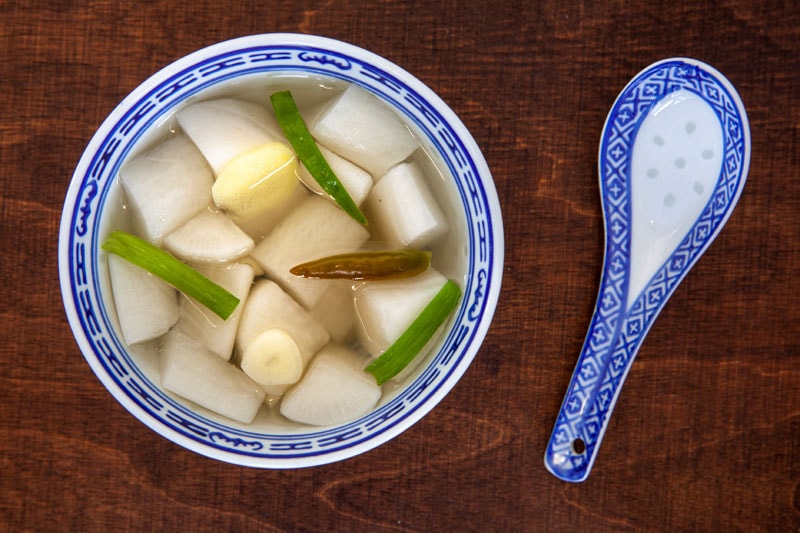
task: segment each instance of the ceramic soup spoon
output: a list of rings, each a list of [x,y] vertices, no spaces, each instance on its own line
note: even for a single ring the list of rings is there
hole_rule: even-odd
[[[589,475],[622,385],[646,334],[677,286],[725,225],[742,192],[750,164],[750,134],[746,112],[734,87],[722,74],[698,60],[675,58],[655,63],[638,74],[621,92],[606,119],[599,150],[599,180],[605,224],[605,258],[595,310],[577,363],[545,454],[545,466],[556,476],[566,481],[581,482]]]

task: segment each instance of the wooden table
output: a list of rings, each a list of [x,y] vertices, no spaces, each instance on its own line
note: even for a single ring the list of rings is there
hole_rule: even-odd
[[[800,42],[800,12],[791,1],[563,2],[554,1],[326,2],[276,0],[272,2],[97,2],[7,1],[0,10],[1,158],[2,318],[0,322],[0,531],[623,531],[627,530],[800,531]],[[485,345],[460,383],[430,415],[388,444],[346,462],[296,471],[260,471],[217,462],[185,450],[150,431],[114,401],[92,373],[74,342],[61,305],[57,268],[57,238],[61,206],[74,167],[94,130],[127,93],[157,69],[193,50],[230,37],[266,32],[314,33],[344,40],[379,53],[418,76],[455,109],[482,147],[494,175],[504,214],[507,249],[503,294]],[[649,334],[630,373],[591,477],[583,484],[562,483],[546,471],[541,459],[594,306],[603,252],[603,231],[596,169],[597,143],[608,109],[625,83],[651,61],[685,55],[713,64],[736,85],[748,109],[753,140],[752,165],[744,194],[726,228],[678,289]]]

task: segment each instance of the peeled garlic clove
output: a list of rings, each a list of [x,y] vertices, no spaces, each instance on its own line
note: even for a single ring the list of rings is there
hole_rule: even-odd
[[[261,386],[268,386],[292,384],[299,380],[303,372],[304,362],[297,344],[289,333],[279,328],[271,328],[261,332],[247,345],[242,354],[240,366],[247,375]]]
[[[236,218],[244,220],[252,219],[280,206],[291,197],[299,182],[297,171],[298,161],[295,153],[286,143],[272,142],[260,146],[233,159],[222,169],[212,188],[212,196],[215,203]]]

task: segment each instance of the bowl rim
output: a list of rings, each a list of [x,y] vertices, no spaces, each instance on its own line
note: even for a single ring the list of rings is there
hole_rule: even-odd
[[[463,123],[436,93],[407,71],[383,57],[352,44],[322,36],[288,33],[269,33],[244,36],[212,44],[180,58],[157,71],[128,94],[103,121],[84,150],[69,183],[62,210],[58,248],[59,277],[64,308],[79,349],[99,380],[123,407],[152,430],[176,444],[207,457],[244,466],[279,469],[321,465],[353,457],[388,442],[423,418],[449,393],[473,361],[489,329],[498,302],[503,270],[504,242],[501,209],[491,173],[479,147]],[[105,308],[100,301],[96,268],[97,237],[103,202],[111,184],[99,182],[113,171],[105,165],[116,157],[117,165],[158,118],[183,101],[189,88],[196,93],[227,79],[222,72],[230,68],[234,78],[240,76],[236,62],[243,59],[267,61],[298,61],[301,53],[306,53],[304,61],[325,76],[356,65],[362,69],[357,82],[378,93],[384,100],[401,93],[408,107],[400,109],[420,126],[434,128],[438,150],[449,150],[447,164],[456,181],[467,180],[457,184],[469,219],[473,209],[481,224],[466,229],[479,245],[480,269],[468,268],[465,289],[455,322],[442,342],[434,360],[441,360],[442,367],[430,365],[394,399],[372,412],[368,426],[364,417],[349,423],[299,434],[269,435],[274,442],[273,454],[257,453],[248,448],[248,438],[264,435],[243,430],[225,433],[229,426],[200,417],[207,425],[205,438],[197,438],[197,423],[180,410],[166,410],[169,423],[152,412],[165,398],[152,395],[154,384],[138,382],[145,377],[126,361],[127,353],[113,331],[103,332]],[[314,446],[303,449],[292,439],[314,434]],[[210,85],[192,85],[207,72]],[[158,97],[169,103],[174,95],[175,102],[162,108],[154,102]],[[113,156],[114,150],[122,145],[121,155]],[[219,441],[213,443],[212,434],[219,434]],[[404,403],[393,406],[399,397]]]

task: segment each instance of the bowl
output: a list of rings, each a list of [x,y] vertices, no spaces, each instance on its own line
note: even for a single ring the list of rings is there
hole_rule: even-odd
[[[250,467],[279,469],[307,467],[347,459],[386,443],[428,414],[460,380],[479,350],[491,323],[501,287],[504,247],[501,211],[492,177],[478,145],[451,109],[429,88],[397,65],[364,49],[329,38],[296,34],[261,34],[232,39],[195,51],[158,71],[127,96],[104,121],[90,141],[76,167],[65,198],[59,236],[59,266],[61,290],[68,321],[81,352],[99,380],[120,404],[150,429],[182,447],[217,460]],[[403,384],[385,393],[375,410],[358,419],[326,428],[265,422],[243,425],[215,415],[162,390],[155,350],[129,349],[122,340],[115,317],[107,267],[100,246],[115,220],[120,188],[116,177],[122,163],[143,146],[149,135],[182,105],[246,81],[274,75],[318,76],[356,84],[378,96],[401,115],[423,145],[441,165],[461,233],[456,253],[463,253],[462,296],[435,348]]]

